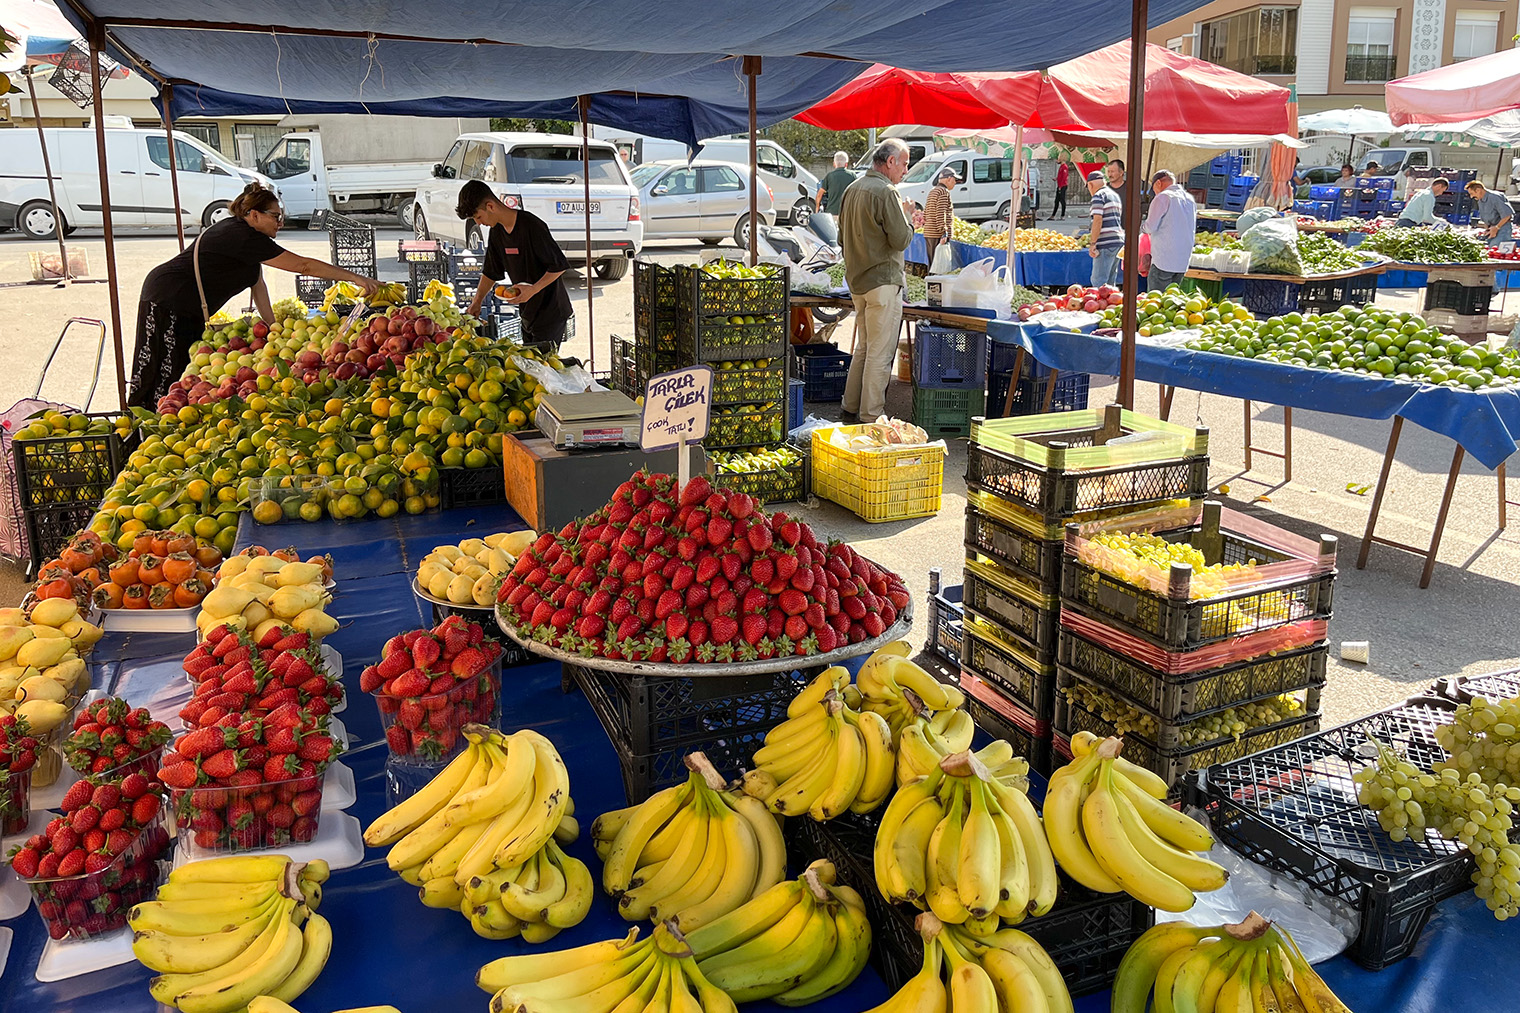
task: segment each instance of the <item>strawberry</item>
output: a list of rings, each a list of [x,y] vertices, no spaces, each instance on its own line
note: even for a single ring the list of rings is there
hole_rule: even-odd
[[[226,747],[226,735],[218,728],[202,728],[181,736],[176,743],[176,750],[185,757],[192,759],[208,755]]]
[[[451,671],[454,676],[461,679],[469,678],[478,674],[486,669],[490,663],[483,652],[479,648],[467,647],[458,653],[451,663]],[[564,619],[564,625],[555,624],[557,629],[568,628],[570,620],[568,616]]]
[[[802,526],[798,521],[785,519],[785,515],[779,513],[775,516],[781,519],[777,533],[781,539],[791,546],[796,546],[801,539],[802,531]]]
[[[373,693],[383,685],[385,680],[380,674],[378,666],[372,665],[365,667],[361,672],[359,683],[361,692],[368,693]]]
[[[406,727],[399,724],[393,724],[386,731],[386,738],[388,747],[393,754],[400,756],[410,755],[412,751],[410,736]]]
[[[143,796],[151,787],[151,782],[142,772],[134,772],[123,779],[120,786],[122,794],[126,799],[135,800]]]
[[[744,562],[738,554],[730,552],[721,557],[720,563],[724,579],[731,583],[737,578],[742,570]]]
[[[443,656],[453,658],[469,645],[469,634],[466,624],[452,625],[446,623],[438,628],[442,630],[443,646]]]
[[[587,614],[582,617],[577,625],[576,630],[578,636],[583,639],[592,639],[600,636],[605,628],[607,621],[599,614]],[[605,592],[598,592],[598,594],[605,594]]]
[[[329,735],[319,734],[306,737],[301,743],[299,751],[300,758],[314,763],[325,764],[338,754],[339,748],[336,742]]]
[[[114,857],[105,851],[89,853],[85,859],[84,870],[85,874],[92,875],[102,872],[111,867],[114,861]]]
[[[64,825],[49,836],[52,852],[61,855],[66,854],[78,847],[83,833],[88,831],[75,831],[70,825]]]
[[[838,635],[834,629],[826,623],[812,630],[820,653],[827,653],[835,650],[839,646]]]
[[[864,629],[867,636],[872,637],[880,636],[885,631],[885,624],[881,616],[876,613],[869,613],[861,620],[861,624]]]
[[[682,490],[680,498],[680,505],[685,506],[705,502],[712,493],[712,487],[707,478],[699,475],[692,478]]]
[[[72,812],[79,809],[90,801],[95,786],[88,780],[81,780],[75,782],[66,792],[60,804],[61,808],[66,812]]]
[[[71,877],[81,874],[84,870],[84,866],[87,855],[84,849],[75,848],[59,859],[56,875],[60,877]]]
[[[426,693],[431,681],[425,673],[414,668],[404,673],[392,681],[388,691],[390,695],[398,697],[419,696]]]
[[[746,534],[747,542],[755,552],[763,552],[770,548],[773,538],[771,530],[762,521],[749,526]]]
[[[806,596],[800,591],[793,588],[786,588],[778,597],[777,603],[783,613],[789,616],[799,616],[806,610],[808,603]]]
[[[442,645],[430,634],[426,634],[411,643],[411,651],[414,667],[422,669],[427,669],[440,658],[442,651]]]
[[[76,833],[83,834],[95,828],[99,824],[101,810],[93,805],[86,805],[72,813],[70,819],[70,826]]]
[[[696,585],[708,585],[721,571],[721,565],[717,557],[712,555],[702,556],[698,561],[696,575]]]
[[[732,532],[733,524],[726,517],[714,516],[708,522],[706,530],[708,543],[715,548],[726,544]]]
[[[121,828],[127,819],[127,812],[120,808],[113,808],[103,812],[100,817],[98,827],[108,833]]]
[[[722,614],[713,619],[710,629],[711,638],[714,643],[723,644],[729,643],[738,635],[739,625],[732,615]]]
[[[58,877],[58,870],[61,856],[56,853],[47,853],[40,858],[36,872],[38,878],[50,879]]]
[[[240,754],[231,749],[224,749],[202,760],[201,769],[206,775],[218,781],[227,781],[242,768]]]
[[[742,635],[745,642],[751,645],[756,645],[766,636],[768,624],[765,615],[749,613],[742,618]]]
[[[29,879],[37,876],[40,858],[37,850],[28,846],[18,851],[11,859],[12,869],[20,878]]]
[[[643,630],[643,624],[637,616],[629,615],[620,622],[617,628],[615,639],[620,642],[628,640],[638,635]]]
[[[110,856],[115,856],[123,854],[132,846],[138,835],[136,831],[118,830],[107,835],[106,841],[102,852]]]
[[[685,614],[678,612],[665,617],[665,634],[668,642],[673,642],[678,639],[684,637],[690,627],[690,618]]]
[[[826,621],[825,611],[823,605],[815,601],[808,604],[803,614],[807,626],[812,630],[816,630],[825,625]]]

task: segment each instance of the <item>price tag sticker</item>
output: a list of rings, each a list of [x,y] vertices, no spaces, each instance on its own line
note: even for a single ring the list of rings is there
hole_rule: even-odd
[[[714,371],[704,364],[654,376],[647,381],[641,421],[640,446],[646,453],[704,439],[708,432]]]
[[[1497,249],[1506,255],[1514,253],[1516,244],[1514,240],[1508,240],[1497,243]]]

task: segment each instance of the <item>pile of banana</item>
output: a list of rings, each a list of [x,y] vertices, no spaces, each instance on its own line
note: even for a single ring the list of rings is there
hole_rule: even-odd
[[[330,924],[316,912],[329,871],[325,861],[293,862],[284,855],[248,855],[192,862],[174,869],[153,900],[132,909],[133,951],[139,962],[160,974],[149,983],[154,1000],[189,1013],[230,1013],[242,1010],[261,994],[285,1001],[294,1000],[314,982],[327,962],[333,944]]]
[[[836,868],[826,860],[817,860],[799,878],[776,885],[734,911],[685,935],[703,975],[737,1002],[771,999],[782,1005],[799,1006],[821,1000],[847,987],[860,973],[869,957],[872,932],[861,896],[850,887],[835,882]]]
[[[676,927],[660,922],[649,937],[639,941],[637,926],[624,938],[599,942],[554,953],[538,953],[500,958],[484,965],[476,975],[477,986],[492,994],[490,1013],[568,1013],[572,1011],[636,1010],[651,1013],[736,1013],[735,1001],[704,977],[689,946]]]
[[[386,863],[407,882],[419,887],[424,905],[460,909],[478,935],[492,939],[522,938],[539,943],[584,919],[594,897],[594,883],[585,864],[561,851],[578,836],[566,769],[552,742],[529,728],[508,735],[482,725],[465,725],[468,747],[417,793],[378,818],[363,833],[368,846],[390,846]]]
[[[1201,928],[1180,922],[1161,923],[1144,933],[1126,953],[1118,969],[1111,1000],[1112,1013],[1144,1013],[1154,992],[1154,1010],[1252,1010],[1311,1011],[1315,1013],[1351,1013],[1308,963],[1289,934],[1253,911],[1240,924]]]
[[[931,913],[919,914],[916,926],[925,943],[922,967],[891,999],[866,1013],[914,1013],[973,1010],[994,1013],[1072,1013],[1074,1005],[1058,968],[1037,941],[1017,929],[1002,929],[986,939],[971,936],[954,926],[944,925]]]
[[[957,710],[964,706],[966,697],[958,687],[941,683],[925,670],[907,658],[912,649],[906,641],[897,641],[879,648],[858,670],[856,677],[862,709],[880,714],[888,723],[895,744],[904,729],[925,710],[936,713]]]
[[[1018,923],[1028,914],[1043,915],[1053,908],[1058,890],[1054,859],[1036,810],[1023,792],[999,781],[975,755],[965,750],[942,759],[932,771],[900,788],[885,811],[874,845],[874,867],[878,887],[889,900],[909,902],[933,912],[944,923],[960,926],[974,936],[991,936],[1003,922]]]
[[[954,710],[922,715],[904,727],[898,742],[897,770],[896,775],[898,785],[902,786],[916,778],[932,773],[946,757],[969,749],[975,729],[974,722],[966,711]],[[1013,755],[1013,747],[1004,740],[996,740],[975,753],[976,758],[987,767],[992,776],[1007,787],[1026,792],[1028,785],[1028,763],[1026,758]]]
[[[325,313],[339,303],[352,306],[362,294],[362,289],[350,282],[339,280],[325,290],[321,308]],[[390,282],[381,284],[374,293],[366,299],[367,306],[377,308],[406,303],[407,293],[405,282]]]
[[[247,1008],[247,1013],[299,1013],[301,1012],[280,999],[268,996],[259,996],[250,1002]],[[396,1007],[387,1005],[361,1007],[335,1011],[333,1013],[402,1013]]]
[[[619,910],[624,919],[670,921],[682,932],[689,932],[735,909],[779,883],[785,875],[785,846],[777,821],[758,800],[725,788],[725,782],[702,753],[692,753],[684,759],[691,774],[686,783],[666,788],[637,805],[605,813],[594,822],[591,837],[604,863],[602,884],[608,894],[618,899]]]
[[[896,762],[892,732],[886,720],[877,713],[852,707],[843,696],[851,681],[847,670],[835,665],[819,675],[788,704],[788,719],[771,729],[754,757],[755,766],[744,775],[744,789],[777,815],[807,815],[824,822],[845,812],[866,813],[878,808],[892,792]]]
[[[1177,913],[1193,907],[1196,893],[1220,889],[1228,878],[1224,868],[1193,853],[1211,849],[1213,837],[1203,826],[1164,803],[1168,786],[1157,775],[1118,756],[1123,740],[1080,733],[1072,738],[1073,760],[1051,776],[1044,803],[1045,832],[1051,848],[1065,873],[1092,890],[1107,893],[1125,892],[1150,906]]]

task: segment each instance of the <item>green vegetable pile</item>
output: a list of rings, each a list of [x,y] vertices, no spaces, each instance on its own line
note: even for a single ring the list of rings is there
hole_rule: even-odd
[[[1476,239],[1453,231],[1435,232],[1424,229],[1404,229],[1394,228],[1381,231],[1367,238],[1358,249],[1379,253],[1399,262],[1434,264],[1459,263],[1477,263],[1486,260],[1486,246]]]
[[[927,283],[924,278],[911,275],[906,275],[905,282],[904,302],[909,303],[924,303],[927,299]]]
[[[1216,249],[1225,249],[1236,250],[1242,248],[1238,235],[1232,233],[1201,231],[1196,234],[1194,252],[1203,253]]]
[[[1330,274],[1354,270],[1364,267],[1369,257],[1345,246],[1339,241],[1322,233],[1301,233],[1297,241],[1305,275]]]

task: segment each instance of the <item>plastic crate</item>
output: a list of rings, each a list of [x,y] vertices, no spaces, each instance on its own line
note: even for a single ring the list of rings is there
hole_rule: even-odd
[[[780,468],[751,472],[719,472],[709,458],[709,473],[715,485],[747,494],[765,503],[800,501],[807,497],[807,460],[805,457],[793,464]]]
[[[1470,676],[1450,676],[1437,680],[1430,689],[1430,693],[1449,698],[1460,704],[1469,702],[1474,698],[1480,696],[1492,701],[1509,699],[1520,695],[1520,668]]]
[[[376,277],[377,260],[375,230],[372,226],[344,214],[328,211],[322,219],[322,225],[328,230],[331,250],[331,263],[366,277]]]
[[[439,253],[434,260],[426,261],[409,261],[408,266],[409,275],[408,290],[409,301],[416,303],[423,301],[422,297],[428,284],[433,281],[448,283],[449,273],[447,254]]]
[[[852,358],[851,354],[840,350],[833,344],[792,345],[795,362],[794,374],[804,383],[804,400],[836,402],[842,399]]]
[[[722,774],[736,778],[751,762],[753,752],[762,744],[766,732],[786,718],[787,704],[807,684],[799,672],[738,676],[662,677],[608,672],[566,664],[565,675],[584,692],[619,756],[628,800],[635,804],[664,787],[685,782],[689,774],[681,759],[690,752],[702,750]]]
[[[927,599],[928,617],[927,626],[931,633],[926,639],[925,649],[939,657],[953,667],[959,666],[963,649],[963,611],[961,599],[962,587],[958,585],[933,590],[931,578],[931,591]]]
[[[483,251],[455,251],[447,254],[448,279],[457,297],[468,292],[472,299],[482,277],[485,255]]]
[[[634,320],[637,358],[640,371],[647,377],[663,371],[663,365],[673,365],[676,351],[676,270],[646,260],[636,259],[633,266],[634,300]],[[663,355],[669,358],[669,362],[659,361]]]
[[[1197,598],[1191,597],[1191,569],[1184,564],[1173,564],[1169,575],[1176,581],[1164,593],[1126,581],[1080,558],[1075,540],[1080,536],[1069,528],[1061,585],[1062,599],[1088,608],[1118,628],[1171,651],[1186,650],[1309,619],[1328,619],[1332,612],[1336,539],[1324,536],[1317,556],[1300,556],[1224,528],[1224,524],[1251,526],[1259,533],[1278,536],[1280,545],[1297,537],[1231,511],[1227,516],[1216,501],[1208,501],[1200,518],[1187,526],[1155,533],[1168,542],[1188,542],[1200,550],[1208,564],[1243,564],[1251,560],[1267,565],[1300,561],[1306,565],[1283,567],[1280,575],[1265,575],[1243,590]],[[1088,530],[1111,531],[1130,527],[1130,518],[1093,525]]]
[[[995,624],[989,623],[967,610],[963,622],[962,670],[975,675],[996,689],[999,694],[1041,721],[1049,721],[1054,713],[1055,679],[1056,671],[1052,656],[1042,657],[1023,644],[1018,643]]]
[[[969,434],[972,420],[983,412],[983,393],[979,390],[952,388],[934,388],[922,389],[914,387],[913,421],[932,438],[963,436]]]
[[[503,469],[493,462],[482,468],[439,468],[441,483],[440,493],[442,509],[449,509],[503,503],[507,502]]]
[[[1101,738],[1123,737],[1122,756],[1159,775],[1170,787],[1173,798],[1180,795],[1182,778],[1191,770],[1229,761],[1317,732],[1320,726],[1320,715],[1316,713],[1249,730],[1239,738],[1172,748],[1163,748],[1149,741],[1132,729],[1121,734],[1116,723],[1085,707],[1068,702],[1063,695],[1056,693],[1052,732],[1068,740],[1078,732],[1087,731]]]
[[[712,401],[713,405],[724,405],[783,400],[786,396],[786,366],[784,360],[774,362],[764,368],[714,368],[713,378]]]
[[[1051,381],[1048,377],[1022,376],[1018,379],[1010,405],[1007,396],[1012,375],[1010,371],[989,374],[986,413],[987,418],[996,418],[1087,409],[1089,401],[1090,373],[1061,373],[1054,380],[1054,390],[1050,390]],[[1044,404],[1048,392],[1051,396],[1049,405]]]
[[[1474,861],[1462,845],[1432,834],[1395,843],[1379,825],[1375,812],[1359,804],[1353,774],[1375,758],[1375,741],[1406,755],[1415,766],[1425,768],[1447,756],[1434,737],[1437,726],[1450,722],[1454,702],[1422,696],[1340,726],[1200,770],[1186,780],[1186,801],[1205,810],[1217,841],[1275,873],[1285,874],[1355,911],[1361,930],[1345,954],[1366,969],[1379,970],[1411,954],[1438,902],[1471,889]]]
[[[611,354],[612,364],[609,378],[611,387],[635,399],[643,393],[644,379],[639,372],[636,357],[634,341],[614,334],[611,343]]]
[[[804,381],[793,379],[787,379],[787,419],[786,423],[787,433],[791,432],[801,424],[805,416],[804,397]]]
[[[940,388],[981,389],[985,386],[987,365],[987,337],[984,332],[949,329],[919,324],[913,343],[913,382],[917,388]]]
[[[882,522],[937,515],[941,504],[945,447],[933,445],[882,449],[873,451],[853,450],[833,445],[830,440],[836,430],[849,434],[860,427],[830,427],[813,430],[811,438],[812,492],[849,509],[868,522]]]
[[[1064,530],[1060,525],[1043,525],[1040,519],[980,490],[970,490],[968,494],[964,543],[966,548],[994,560],[1011,575],[1039,586],[1058,587],[1064,550]]]
[[[772,265],[762,265],[768,276],[759,278],[723,278],[708,274],[705,270],[686,266],[675,267],[676,347],[684,361],[696,363],[748,359],[772,359],[784,357],[788,342],[788,270]],[[754,323],[735,322],[735,317],[758,318]]]
[[[1049,721],[1038,721],[1029,713],[1004,697],[996,687],[970,672],[962,671],[959,683],[966,696],[966,708],[976,726],[991,737],[1008,741],[1016,754],[1026,758],[1032,772],[1048,777],[1052,769],[1051,726]]]
[[[129,447],[113,428],[104,433],[70,433],[25,440],[11,439],[17,493],[22,511],[86,504],[94,506],[104,498],[128,458]],[[114,424],[120,413],[69,413],[68,418],[80,417]],[[134,445],[137,437],[135,431],[130,439]]]
[[[1027,649],[1031,650],[1043,665],[1054,657],[1059,620],[1058,586],[1054,584],[1041,585],[1028,582],[1003,569],[994,560],[969,552],[964,567],[964,601],[968,611],[998,627]]]
[[[709,449],[754,446],[779,443],[786,437],[785,406],[778,401],[755,405],[729,405],[730,414],[719,415],[715,413],[710,417],[708,433],[702,444]]]
[[[1335,279],[1307,280],[1299,293],[1298,304],[1300,310],[1306,312],[1331,312],[1346,305],[1359,306],[1374,302],[1377,288],[1377,275],[1367,275]]]
[[[1472,286],[1449,280],[1427,280],[1423,310],[1440,309],[1463,315],[1488,315],[1493,295],[1493,285]]]
[[[1194,672],[1172,673],[1153,668],[1108,647],[1063,628],[1060,634],[1057,658],[1059,668],[1131,700],[1161,720],[1173,723],[1270,696],[1324,686],[1329,646],[1320,644]]]
[[[1242,280],[1242,292],[1234,299],[1259,318],[1276,316],[1295,311],[1299,308],[1299,296],[1302,284],[1294,282],[1250,278]]]
[[[295,298],[309,308],[318,308],[324,303],[327,289],[335,283],[328,280],[301,275],[295,277]]]
[[[1123,411],[1117,407],[985,421],[974,425],[968,455],[967,483],[1031,512],[1050,524],[1083,512],[1202,497],[1208,491],[1208,429],[1190,429]],[[1174,439],[1157,441],[1152,447],[1111,454],[1103,445],[1110,440],[1143,432],[1163,433]]]
[[[787,851],[799,867],[821,858],[834,863],[839,881],[855,888],[862,894],[873,930],[870,961],[888,987],[893,992],[920,970],[923,958],[922,940],[913,926],[918,908],[889,904],[875,887],[871,858],[881,812],[865,815],[847,814],[823,824],[806,818],[786,821]],[[1055,963],[1073,997],[1102,991],[1112,983],[1120,961],[1136,939],[1153,925],[1154,911],[1124,894],[1098,894],[1061,875],[1060,894],[1052,911],[1040,918],[1027,918],[1015,927],[1037,940]]]

